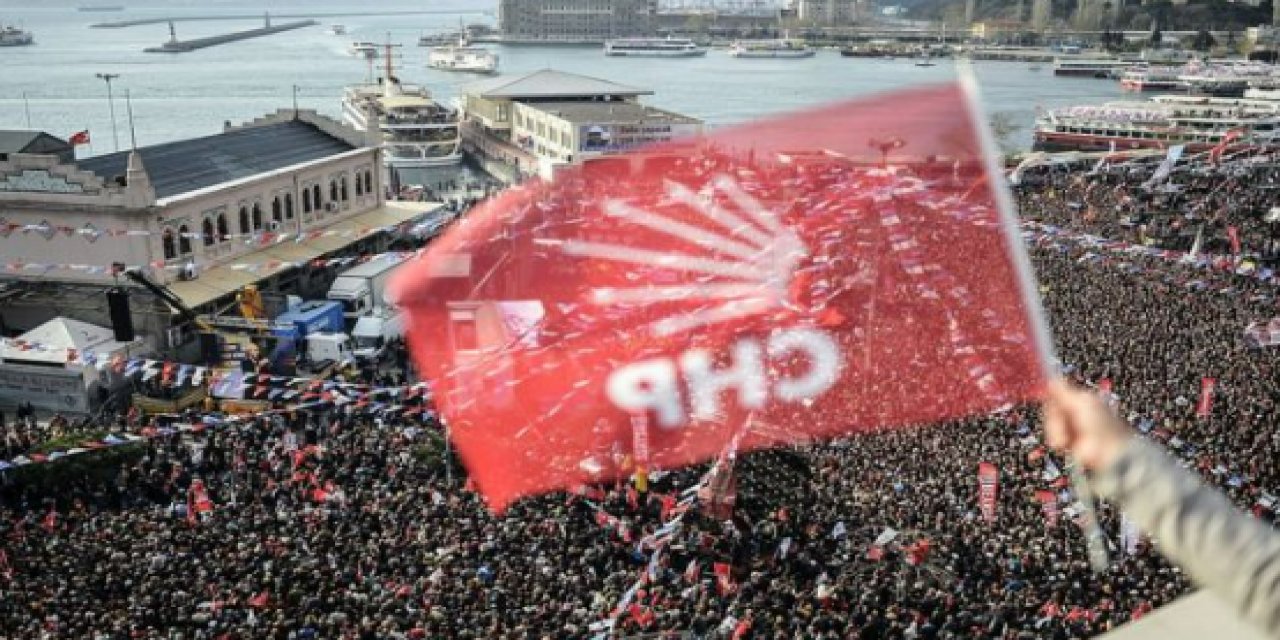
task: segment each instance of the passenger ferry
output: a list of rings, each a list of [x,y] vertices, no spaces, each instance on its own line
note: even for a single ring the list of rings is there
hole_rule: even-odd
[[[379,132],[384,152],[384,163],[391,167],[416,167],[454,165],[462,161],[460,129],[457,112],[435,101],[424,87],[401,83],[393,74],[390,45],[387,49],[386,77],[374,82],[350,86],[345,89],[342,105],[343,121],[361,131],[375,130]]]
[[[1237,142],[1239,146],[1280,144],[1280,102],[1264,99],[1233,99],[1171,95],[1156,97],[1149,101],[1112,102],[1098,106],[1080,106],[1043,112],[1037,117],[1034,133],[1034,150],[1051,152],[1075,150],[1084,151],[1108,150],[1114,145],[1116,149],[1165,148],[1174,145],[1186,145],[1190,151],[1203,150],[1218,145],[1229,131],[1241,132]]]
[[[35,43],[33,35],[29,32],[23,30],[13,26],[8,26],[0,25],[0,46],[18,46],[31,45]]]
[[[1120,84],[1125,89],[1135,91],[1165,91],[1186,89],[1186,84],[1179,78],[1183,73],[1182,67],[1156,67],[1136,67],[1124,72],[1121,77]]]
[[[1069,76],[1103,78],[1117,77],[1136,63],[1114,58],[1089,58],[1059,57],[1054,60],[1054,74],[1060,76]]]
[[[470,47],[461,39],[456,43],[451,45],[435,47],[429,50],[428,54],[427,67],[438,70],[489,74],[497,72],[499,60],[498,55],[484,47]]]
[[[645,57],[697,57],[706,55],[707,49],[688,39],[682,38],[670,37],[666,38],[624,38],[605,41],[604,52],[606,56]]]
[[[802,43],[790,40],[761,40],[757,41],[736,41],[729,47],[729,56],[737,58],[786,58],[791,59],[812,57],[816,55],[816,51]]]

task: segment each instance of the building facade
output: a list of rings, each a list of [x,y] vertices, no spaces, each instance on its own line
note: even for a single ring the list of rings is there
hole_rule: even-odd
[[[489,164],[507,164],[521,177],[533,176],[552,177],[558,168],[605,154],[628,150],[646,144],[695,135],[702,131],[702,123],[695,119],[641,104],[638,99],[651,91],[596,78],[551,70],[543,70],[527,74],[489,79],[463,87],[461,91],[464,144]]]
[[[333,274],[310,266],[316,258],[341,251],[377,251],[384,244],[378,231],[405,220],[414,213],[386,202],[381,151],[362,133],[314,112],[287,110],[205,137],[88,158],[71,164],[52,154],[10,154],[0,164],[0,306],[0,329],[13,333],[60,315],[104,326],[112,326],[102,299],[105,288],[131,282],[119,277],[112,265],[137,269],[199,313],[213,313],[230,302],[245,285],[254,284],[265,293],[313,294],[326,287]],[[193,339],[193,328],[139,286],[129,288],[134,325],[160,350],[178,349]]]
[[[498,8],[499,29],[505,40],[520,41],[596,42],[615,37],[647,35],[652,32],[654,18],[658,9],[658,0],[500,0]]]
[[[860,20],[860,0],[798,0],[796,9],[798,18],[803,22],[820,26],[835,26],[855,24]]]

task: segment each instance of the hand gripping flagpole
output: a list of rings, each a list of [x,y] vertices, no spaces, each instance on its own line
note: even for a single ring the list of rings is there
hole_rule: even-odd
[[[968,109],[970,118],[977,130],[982,157],[991,186],[1008,250],[1016,273],[1024,305],[1046,382],[1060,376],[1054,365],[1058,362],[1037,291],[1036,280],[1024,245],[1021,240],[1013,202],[1007,187],[997,178],[1002,174],[997,161],[999,152],[983,114],[976,76],[968,61],[959,61],[957,65],[957,74]],[[1104,537],[1097,519],[1093,492],[1078,463],[1072,459],[1068,465],[1074,491],[1082,507],[1083,525],[1091,567],[1098,573],[1106,571],[1110,563]]]

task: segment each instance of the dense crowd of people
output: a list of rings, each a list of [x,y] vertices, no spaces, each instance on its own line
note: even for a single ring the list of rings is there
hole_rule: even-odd
[[[442,425],[430,414],[412,416],[351,403],[234,417],[192,412],[139,425],[148,435],[107,478],[85,474],[29,483],[15,473],[0,490],[0,636],[34,638],[554,638],[617,637],[941,639],[1084,638],[1133,620],[1185,593],[1191,584],[1144,539],[1132,540],[1120,513],[1103,503],[1098,514],[1114,558],[1107,573],[1091,571],[1062,459],[1042,447],[1036,408],[1018,406],[1000,414],[742,456],[736,465],[737,499],[731,514],[693,507],[657,563],[644,541],[661,529],[687,490],[700,488],[706,465],[655,475],[644,489],[622,482],[521,501],[501,516],[487,510],[460,469],[449,463]],[[1192,266],[1142,255],[1085,259],[1088,248],[1048,239],[1031,247],[1065,374],[1087,385],[1106,380],[1122,413],[1260,518],[1275,522],[1271,493],[1280,493],[1280,432],[1272,424],[1279,392],[1273,352],[1246,347],[1243,327],[1276,314],[1269,285],[1223,271],[1206,275]],[[1078,174],[1044,172],[1018,193],[1023,216],[1105,235],[1130,233],[1120,174],[1093,188]],[[995,522],[981,518],[975,472],[980,462],[994,463],[1001,473]],[[393,384],[414,378],[405,358],[395,358],[368,382]],[[1218,380],[1208,417],[1196,415],[1202,380]],[[1256,197],[1255,214],[1271,193],[1241,181],[1234,202]],[[1145,225],[1161,225],[1184,213],[1147,208]],[[1192,199],[1182,203],[1233,217],[1231,205]],[[1254,234],[1253,219],[1229,221]],[[1189,287],[1209,277],[1223,287]],[[1037,492],[1055,496],[1050,510]]]

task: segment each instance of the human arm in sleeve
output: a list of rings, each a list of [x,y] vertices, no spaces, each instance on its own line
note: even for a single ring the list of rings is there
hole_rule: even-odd
[[[1100,495],[1117,503],[1130,518],[1158,541],[1161,553],[1186,570],[1198,584],[1209,589],[1237,609],[1245,619],[1276,637],[1280,637],[1280,534],[1234,508],[1223,494],[1209,487],[1150,442],[1134,437],[1131,429],[1094,394],[1055,383],[1045,407],[1045,425],[1048,444],[1066,450],[1095,475],[1094,483]]]

